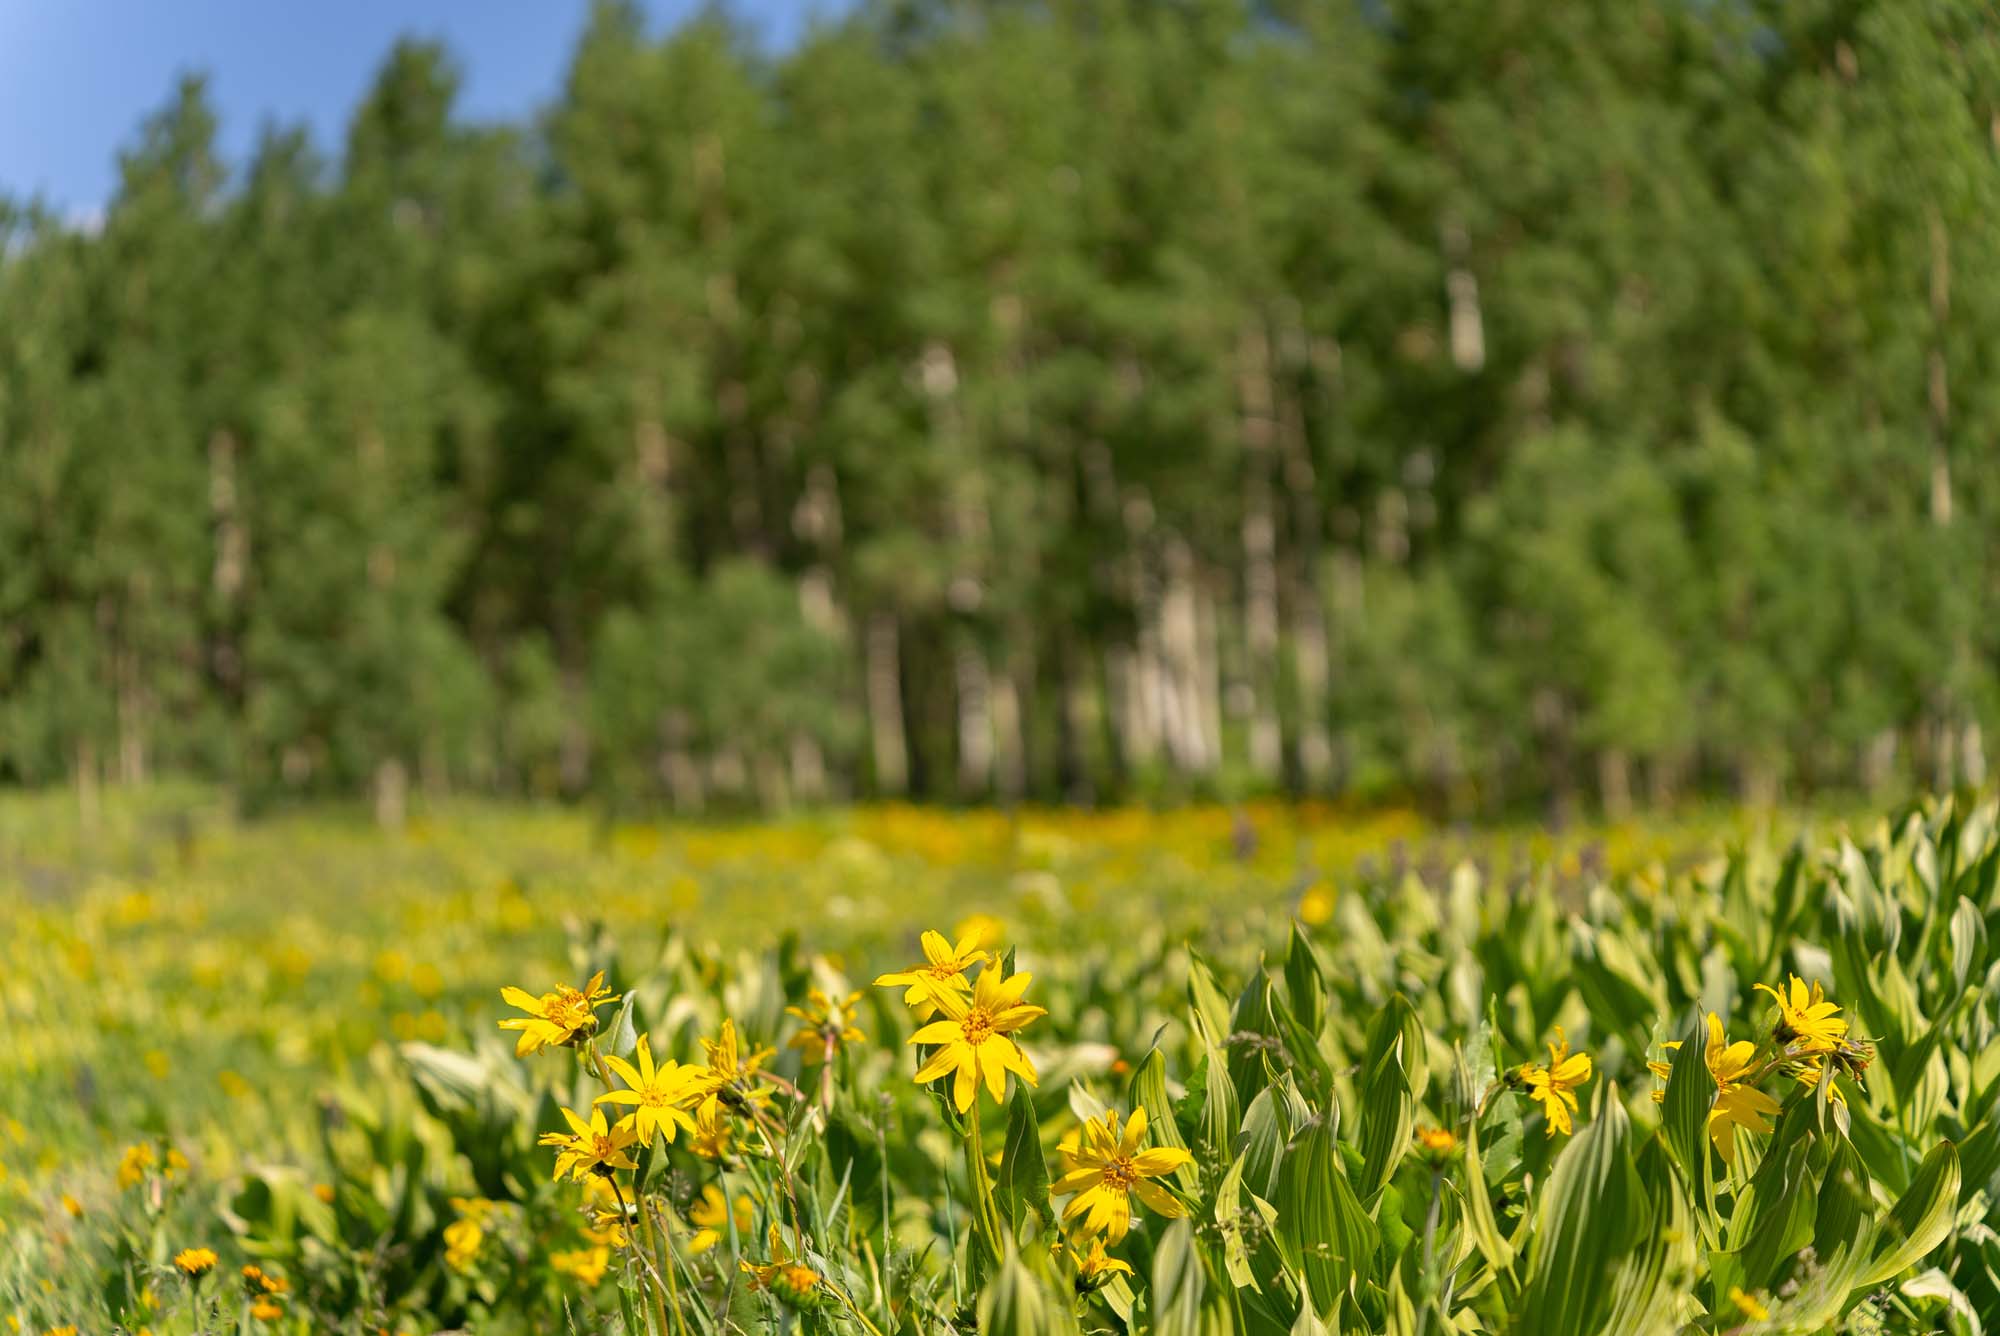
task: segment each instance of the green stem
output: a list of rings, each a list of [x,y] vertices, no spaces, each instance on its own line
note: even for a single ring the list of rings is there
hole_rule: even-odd
[[[656,1252],[656,1259],[665,1272],[677,1331],[684,1332],[681,1304],[678,1293],[677,1260],[672,1238],[672,1218],[669,1212],[662,1210],[660,1216],[659,1236],[660,1245]],[[642,1216],[649,1215],[650,1211],[642,1197],[640,1207]],[[725,1195],[725,1212],[730,1209]]]
[[[976,1092],[971,1108],[966,1143],[969,1170],[974,1194],[975,1232],[984,1244],[992,1261],[1000,1261],[1002,1253],[997,1213],[986,1169],[980,1125],[980,1095]]]

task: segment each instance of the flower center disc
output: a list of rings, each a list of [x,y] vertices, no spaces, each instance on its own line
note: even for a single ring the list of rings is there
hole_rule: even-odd
[[[992,1017],[985,1009],[973,1008],[961,1023],[966,1043],[977,1046],[992,1034]]]

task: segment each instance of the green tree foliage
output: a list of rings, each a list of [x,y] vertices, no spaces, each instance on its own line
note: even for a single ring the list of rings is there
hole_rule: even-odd
[[[220,777],[249,793],[366,792],[392,817],[410,785],[702,804],[876,795],[1079,798],[1273,790],[1414,798],[1458,811],[1553,804],[1980,779],[2000,696],[2000,378],[2000,26],[1973,0],[1704,4],[1218,0],[874,0],[780,54],[757,51],[719,10],[659,34],[626,2],[593,9],[561,95],[532,126],[473,126],[456,113],[457,71],[434,46],[393,50],[330,162],[298,131],[271,129],[240,174],[218,160],[202,85],[185,83],[133,140],[101,229],[78,229],[25,204],[0,212],[0,781],[136,782],[162,770]]]

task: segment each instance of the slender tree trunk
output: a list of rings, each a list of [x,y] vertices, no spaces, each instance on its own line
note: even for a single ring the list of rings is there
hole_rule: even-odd
[[[210,671],[228,701],[240,704],[243,692],[243,661],[240,640],[240,603],[246,581],[249,556],[249,532],[242,518],[237,477],[238,442],[231,432],[219,429],[210,437],[208,453],[210,514],[214,552],[211,570],[211,590],[219,623],[209,657]]]
[[[1212,771],[1220,770],[1223,762],[1222,722],[1223,712],[1221,654],[1221,628],[1223,620],[1211,582],[1203,581],[1196,584],[1195,607],[1196,669],[1203,752]]]
[[[1949,234],[1934,207],[1928,217],[1931,259],[1930,302],[1934,338],[1928,359],[1927,394],[1932,432],[1930,514],[1934,525],[1941,531],[1953,523],[1954,500],[1949,443],[1951,424],[1946,341],[1950,312],[1950,263]],[[1941,679],[1932,691],[1933,786],[1942,791],[1955,784],[1959,770],[1957,754],[1960,709],[1948,682]],[[1964,658],[1966,646],[1960,634],[1955,657]]]
[[[1469,238],[1463,225],[1455,220],[1447,220],[1441,229],[1443,248],[1448,268],[1446,278],[1450,354],[1455,366],[1463,372],[1474,373],[1483,369],[1485,358],[1483,322],[1477,280],[1469,267]]]
[[[406,821],[409,780],[407,770],[400,760],[392,757],[380,761],[375,768],[372,785],[374,814],[377,825],[386,830],[400,830]]]
[[[128,644],[121,644],[114,656],[116,687],[117,753],[117,773],[120,784],[129,787],[144,784],[147,772],[146,740],[147,712],[139,656]]]
[[[1600,800],[1605,817],[1614,822],[1626,820],[1632,812],[1632,792],[1630,756],[1623,748],[1605,747],[1597,757]]]
[[[1032,680],[1032,668],[1017,679],[1015,670],[1011,667],[994,679],[991,689],[991,713],[995,751],[995,779],[997,791],[1001,797],[1011,803],[1023,797],[1027,787],[1028,765],[1025,741],[1024,711],[1019,680]]]
[[[1276,429],[1268,336],[1261,323],[1251,322],[1243,329],[1238,349],[1238,389],[1241,441],[1244,455],[1241,541],[1244,555],[1245,639],[1250,694],[1249,763],[1254,774],[1263,781],[1275,781],[1281,772],[1283,741],[1277,702],[1279,623],[1275,517],[1273,512],[1271,470]]]
[[[957,782],[961,795],[970,798],[982,795],[990,788],[994,754],[991,706],[990,673],[984,652],[969,633],[962,632],[953,656],[957,719],[958,751]]]
[[[80,830],[88,844],[94,844],[100,817],[100,786],[95,746],[89,738],[79,738],[75,744],[74,761],[74,777]]]
[[[671,803],[677,811],[695,813],[702,811],[706,806],[707,781],[692,751],[694,725],[683,710],[672,710],[661,721],[659,768],[660,779],[665,784]]]
[[[1288,594],[1294,670],[1297,686],[1297,741],[1299,769],[1308,790],[1325,791],[1332,772],[1332,749],[1327,725],[1331,670],[1324,602],[1319,587],[1320,512],[1316,477],[1301,397],[1296,391],[1281,394],[1278,424],[1293,543]],[[1295,302],[1287,307],[1283,348],[1287,367],[1307,368],[1311,361],[1311,346]]]
[[[865,640],[865,671],[870,723],[875,792],[888,796],[901,796],[908,785],[908,757],[902,698],[898,621],[894,613],[883,609],[870,615]]]
[[[1165,553],[1165,586],[1160,608],[1160,642],[1167,681],[1164,697],[1169,709],[1169,741],[1177,767],[1189,774],[1212,773],[1218,758],[1211,753],[1205,716],[1207,688],[1203,670],[1199,600],[1192,553],[1185,542],[1177,537],[1168,543]]]

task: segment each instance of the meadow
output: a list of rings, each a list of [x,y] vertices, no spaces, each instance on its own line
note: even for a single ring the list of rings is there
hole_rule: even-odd
[[[2000,845],[1993,802],[1938,800],[1863,818],[1710,814],[1574,831],[1433,828],[1412,814],[1273,805],[1095,813],[870,807],[755,823],[613,824],[578,810],[473,804],[431,807],[393,835],[344,810],[240,822],[200,789],[108,798],[85,825],[67,792],[0,801],[0,1311],[12,1332],[820,1332],[1515,1333],[1985,1332],[2000,1321],[2000,952]]]

